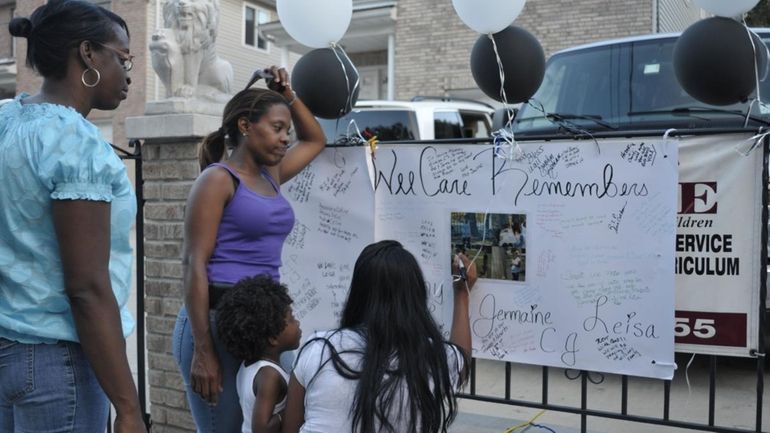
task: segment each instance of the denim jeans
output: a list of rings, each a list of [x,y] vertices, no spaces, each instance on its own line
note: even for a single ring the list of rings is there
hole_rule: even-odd
[[[0,432],[79,433],[104,432],[107,425],[109,401],[100,386],[91,367],[78,343],[64,341],[54,344],[25,344],[0,338]]]
[[[197,394],[193,390],[190,384],[190,374],[194,345],[190,323],[186,308],[182,307],[178,315],[173,334],[173,353],[185,383],[187,399],[197,428],[198,433],[207,433],[240,432],[243,418],[236,386],[236,377],[242,361],[235,358],[227,351],[217,335],[215,319],[215,310],[210,310],[209,318],[212,337],[223,374],[223,391],[219,396],[218,404],[214,406],[210,405]],[[291,371],[291,367],[295,356],[293,350],[281,353],[280,363],[287,372]]]
[[[182,374],[185,383],[188,402],[196,425],[198,433],[223,433],[240,432],[243,417],[236,389],[236,376],[241,362],[228,353],[217,336],[214,310],[210,310],[209,320],[213,340],[223,376],[223,392],[219,395],[218,404],[214,406],[210,405],[197,394],[193,390],[190,384],[190,377],[192,358],[194,346],[191,327],[186,308],[182,307],[178,315],[173,335],[173,353]]]

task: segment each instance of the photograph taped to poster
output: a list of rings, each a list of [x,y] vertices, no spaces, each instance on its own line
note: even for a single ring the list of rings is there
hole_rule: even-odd
[[[525,241],[526,221],[526,216],[522,214],[490,214],[459,212],[453,212],[451,216],[451,241],[454,254],[461,253],[470,258],[476,265],[479,278],[525,282],[526,268],[526,245]]]
[[[595,142],[521,143],[517,159],[498,157],[502,153],[488,145],[379,145],[373,159],[366,148],[348,149],[348,163],[365,164],[352,155],[357,151],[366,156],[371,178],[367,188],[350,186],[343,198],[317,188],[303,198],[316,204],[294,207],[305,233],[328,237],[329,208],[340,231],[351,217],[349,233],[359,233],[359,237],[336,237],[319,252],[288,245],[284,252],[284,263],[290,263],[303,287],[289,287],[303,306],[315,305],[301,320],[305,332],[337,326],[334,307],[338,307],[344,291],[344,277],[348,277],[366,238],[398,240],[416,256],[423,270],[429,290],[429,307],[447,336],[452,312],[451,258],[457,249],[452,227],[453,215],[467,214],[498,219],[495,248],[513,248],[499,245],[505,222],[519,221],[526,229],[522,280],[481,278],[471,294],[471,317],[474,357],[660,378],[673,377],[674,317],[674,254],[677,169],[677,144],[661,140],[650,142],[614,140]],[[340,177],[338,165],[316,161],[305,175],[287,184]],[[326,267],[328,258],[333,256],[334,266]]]

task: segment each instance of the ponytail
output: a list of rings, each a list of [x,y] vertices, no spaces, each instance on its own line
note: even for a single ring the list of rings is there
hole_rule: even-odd
[[[221,161],[225,152],[225,146],[226,134],[224,128],[221,128],[206,136],[203,142],[201,143],[198,154],[200,169],[203,170],[213,163]]]

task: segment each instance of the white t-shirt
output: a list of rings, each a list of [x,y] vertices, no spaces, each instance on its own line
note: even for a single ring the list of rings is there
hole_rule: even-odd
[[[307,344],[301,351],[293,371],[298,381],[305,389],[305,420],[299,431],[301,433],[350,433],[352,420],[351,413],[357,385],[356,380],[347,380],[337,373],[330,358],[330,348],[322,341],[315,341]],[[365,343],[364,339],[354,331],[342,330],[335,333],[331,331],[315,334],[312,338],[319,337],[327,338],[347,364],[355,370],[360,370],[362,357],[360,353],[339,353],[346,350],[361,350]],[[465,363],[460,351],[447,343],[446,349],[449,372],[453,387],[458,390],[460,374]],[[392,422],[397,431],[405,431],[408,421],[405,416],[392,416]],[[394,408],[393,413],[398,414],[402,408]],[[406,397],[394,400],[406,402]],[[406,394],[406,386],[402,390]]]
[[[272,362],[265,360],[261,360],[247,366],[242,362],[236,377],[236,383],[241,409],[243,414],[242,433],[252,433],[251,425],[254,403],[255,405],[255,397],[253,387],[253,382],[259,370],[264,367],[271,367],[278,371],[286,384],[288,384],[289,376],[280,366]],[[283,400],[276,404],[273,411],[273,414],[283,411],[286,405],[286,395]]]

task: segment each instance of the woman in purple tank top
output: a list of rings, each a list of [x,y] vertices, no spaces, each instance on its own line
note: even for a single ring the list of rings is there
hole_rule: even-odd
[[[294,214],[290,205],[280,192],[280,185],[304,169],[325,147],[326,139],[320,126],[313,115],[291,89],[288,75],[284,68],[271,67],[267,90],[250,88],[253,81],[227,103],[224,111],[222,127],[205,138],[199,156],[202,172],[191,189],[186,206],[183,256],[185,305],[179,313],[174,333],[173,351],[185,381],[188,399],[198,431],[207,433],[240,431],[242,414],[235,386],[235,379],[240,362],[227,353],[217,337],[213,311],[221,291],[245,277],[268,274],[278,281],[282,246],[294,223]],[[298,142],[289,148],[289,139],[292,121],[297,131]],[[226,148],[233,150],[224,162]]]

